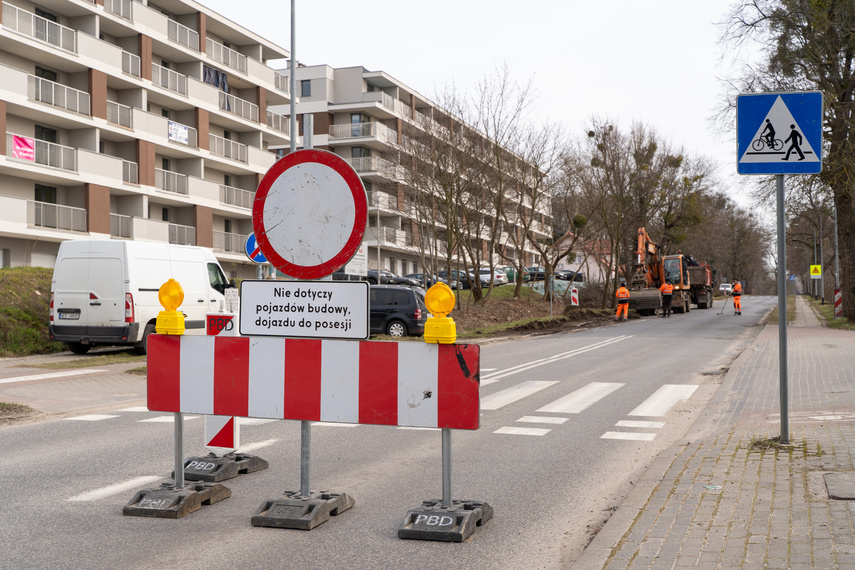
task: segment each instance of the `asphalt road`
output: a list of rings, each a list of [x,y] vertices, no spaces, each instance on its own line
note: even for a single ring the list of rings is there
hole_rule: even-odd
[[[178,520],[124,517],[121,510],[138,489],[151,488],[168,478],[173,465],[173,417],[121,403],[99,406],[98,414],[67,414],[56,419],[0,427],[0,567],[7,568],[330,568],[566,568],[620,502],[657,454],[682,437],[717,389],[721,375],[759,329],[759,322],[775,304],[774,298],[748,297],[742,317],[718,313],[720,306],[667,319],[645,318],[569,334],[536,336],[481,347],[481,428],[476,431],[453,431],[453,498],[486,501],[495,509],[494,517],[462,544],[397,539],[397,531],[407,512],[425,500],[442,498],[440,431],[361,425],[312,425],[311,488],[347,493],[357,501],[355,507],[311,531],[251,527],[250,518],[263,501],[300,488],[300,422],[291,421],[254,422],[241,428],[241,444],[269,462],[271,468],[224,482],[233,496]],[[185,456],[204,455],[202,417],[185,418]],[[4,385],[35,392],[73,382],[98,384],[99,372],[87,377]]]

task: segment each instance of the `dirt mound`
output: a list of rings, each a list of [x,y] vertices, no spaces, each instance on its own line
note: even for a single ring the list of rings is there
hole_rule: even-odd
[[[545,332],[549,331],[556,332],[560,330],[599,324],[612,318],[611,312],[570,306],[565,307],[561,302],[554,302],[551,308],[549,302],[513,299],[492,299],[483,304],[474,304],[456,309],[451,315],[457,326],[458,336],[464,336],[468,332],[481,332],[494,325],[527,320],[528,322],[497,332],[501,335],[514,334],[523,334],[539,331]]]

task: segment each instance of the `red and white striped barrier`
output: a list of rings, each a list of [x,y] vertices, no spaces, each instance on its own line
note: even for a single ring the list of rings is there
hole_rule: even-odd
[[[579,300],[578,289],[576,288],[571,288],[570,292],[571,302],[571,306],[579,306]]]
[[[834,289],[834,317],[842,317],[842,289]]]
[[[176,412],[263,418],[478,430],[480,407],[479,384],[480,347],[476,345],[409,342],[353,341],[255,337],[183,336],[153,335],[149,337],[147,364],[148,408],[153,411]]]

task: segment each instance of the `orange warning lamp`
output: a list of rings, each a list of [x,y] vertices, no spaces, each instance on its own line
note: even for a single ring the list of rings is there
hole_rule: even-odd
[[[455,303],[455,295],[446,283],[438,282],[428,289],[425,295],[425,302],[428,309],[433,316],[428,318],[425,325],[424,340],[428,343],[451,344],[456,341],[456,326],[452,318],[445,316],[453,310]]]
[[[171,278],[160,287],[158,294],[158,300],[165,310],[158,313],[156,324],[156,331],[159,334],[174,335],[180,335],[184,334],[185,328],[184,315],[175,310],[180,306],[184,299],[183,287],[178,282]]]

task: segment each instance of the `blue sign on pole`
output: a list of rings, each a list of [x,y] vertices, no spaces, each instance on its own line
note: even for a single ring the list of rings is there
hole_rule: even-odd
[[[247,237],[245,243],[245,253],[251,261],[258,263],[263,263],[267,262],[266,257],[262,254],[255,237],[254,233],[250,233]]]
[[[822,132],[823,110],[822,93],[817,91],[746,94],[737,96],[737,168],[739,174],[818,174],[822,167]]]

